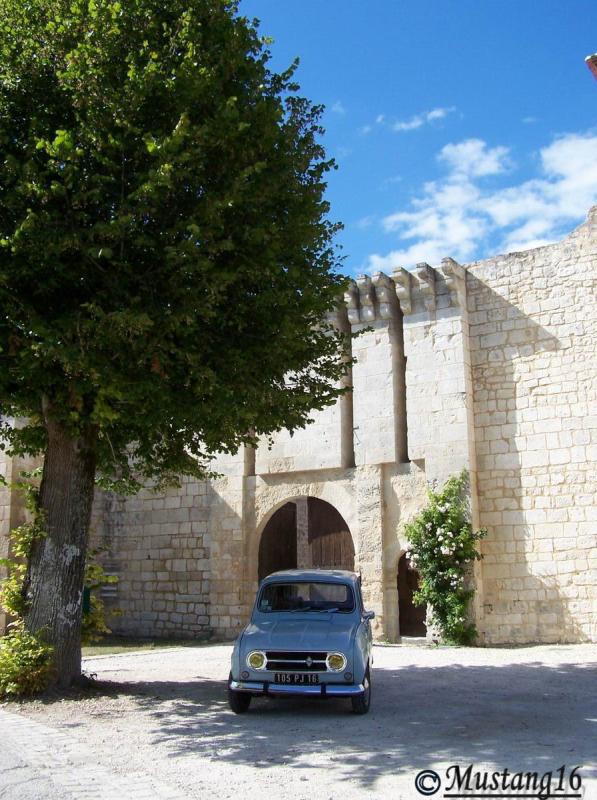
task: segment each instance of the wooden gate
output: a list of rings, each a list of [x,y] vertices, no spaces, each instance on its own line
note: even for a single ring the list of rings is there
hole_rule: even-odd
[[[309,496],[306,505],[301,504],[301,514],[307,513],[307,517],[302,521],[307,523],[308,554],[302,550],[304,563],[300,567],[314,568],[354,570],[355,553],[351,533],[345,521],[336,509],[327,502]],[[295,502],[288,502],[274,513],[264,528],[260,541],[258,559],[258,576],[259,580],[276,571],[297,568],[297,506]]]
[[[297,568],[297,562],[296,503],[289,502],[276,511],[266,525],[261,538],[259,547],[258,574],[259,580],[276,571]]]
[[[352,537],[349,529],[343,518],[335,508],[325,501],[309,497],[308,502],[308,536],[311,566],[318,568],[354,570],[354,561],[355,555]]]

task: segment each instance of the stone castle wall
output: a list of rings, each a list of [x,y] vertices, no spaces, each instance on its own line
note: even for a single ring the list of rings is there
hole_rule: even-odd
[[[111,624],[118,633],[186,637],[235,635],[248,618],[257,583],[259,544],[267,521],[285,504],[313,496],[334,506],[350,530],[367,606],[376,611],[375,635],[398,641],[400,628],[397,580],[398,560],[407,548],[401,527],[424,504],[427,487],[465,468],[470,471],[473,524],[489,529],[482,546],[484,558],[475,568],[476,597],[473,612],[483,643],[596,640],[597,575],[596,456],[595,282],[597,278],[597,208],[586,223],[558,244],[462,266],[446,258],[438,269],[420,263],[412,273],[398,268],[390,275],[362,276],[352,283],[333,323],[360,334],[352,343],[355,362],[344,381],[351,390],[334,407],[313,414],[313,423],[292,435],[282,430],[271,444],[219,457],[213,466],[221,477],[207,482],[184,480],[181,488],[157,495],[148,490],[126,500],[98,493],[94,508],[93,541],[106,548],[105,563],[121,580],[108,601],[124,613]]]
[[[580,641],[597,637],[597,209],[593,209],[588,222],[559,244],[498,257],[469,266],[467,281],[478,475],[479,519],[491,534],[483,544],[483,633],[487,642]]]

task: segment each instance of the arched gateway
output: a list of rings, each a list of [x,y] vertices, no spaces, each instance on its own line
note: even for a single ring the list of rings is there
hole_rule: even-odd
[[[331,504],[314,497],[301,497],[288,502],[275,512],[265,526],[260,539],[258,565],[258,576],[259,580],[271,573],[282,569],[301,568],[354,569],[355,552],[352,536],[347,524],[341,515]]]

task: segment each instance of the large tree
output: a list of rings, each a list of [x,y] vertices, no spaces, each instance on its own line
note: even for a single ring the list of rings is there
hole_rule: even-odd
[[[180,474],[204,475],[211,452],[235,449],[281,427],[302,427],[310,411],[333,403],[344,366],[341,339],[322,322],[336,301],[343,279],[335,272],[334,225],[328,220],[324,178],[331,167],[319,142],[321,108],[298,96],[292,68],[279,75],[270,70],[267,44],[231,0],[2,0],[0,7],[0,414],[26,423],[2,429],[12,453],[44,455],[39,499],[47,535],[34,543],[26,581],[26,626],[54,644],[58,681],[64,686],[80,675],[80,628],[83,575],[94,481],[119,479],[122,488],[144,481],[168,482]]]

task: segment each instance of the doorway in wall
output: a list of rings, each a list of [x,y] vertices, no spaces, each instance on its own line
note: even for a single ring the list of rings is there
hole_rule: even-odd
[[[259,581],[273,572],[297,568],[297,544],[296,503],[288,502],[275,512],[264,528],[259,545],[258,577]]]
[[[425,637],[427,631],[425,623],[426,615],[426,605],[420,606],[414,604],[413,595],[419,585],[419,573],[412,566],[404,554],[399,560],[397,580],[399,603],[399,636],[416,637]]]
[[[258,580],[262,579],[273,572],[295,568],[314,568],[354,570],[355,552],[352,536],[347,524],[335,507],[325,501],[312,497],[300,497],[285,504],[274,513],[265,526],[260,538],[258,562]]]

